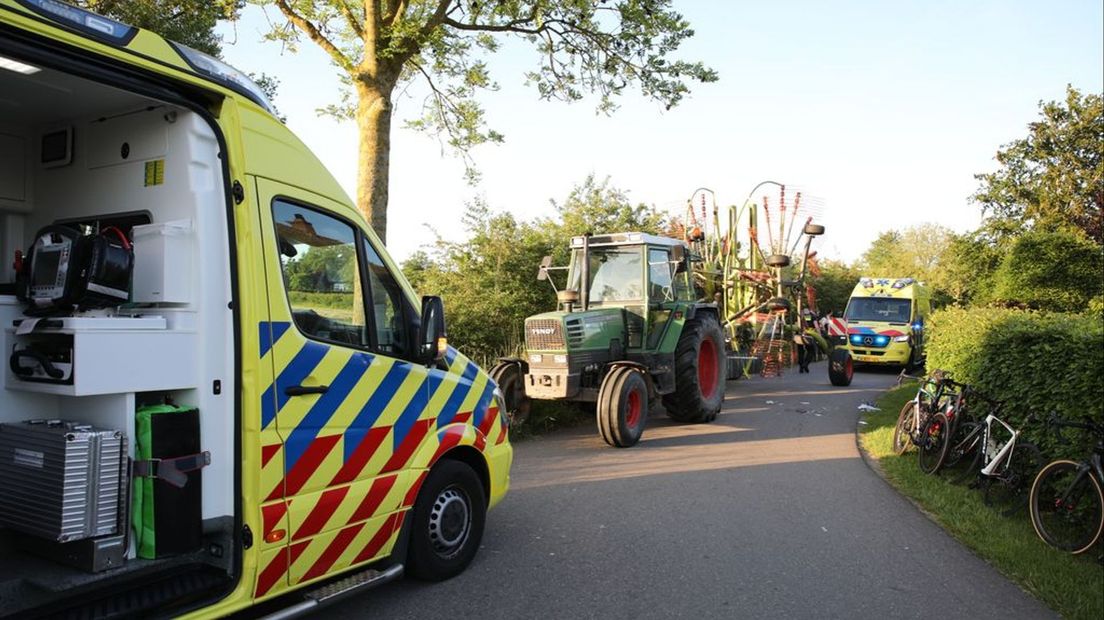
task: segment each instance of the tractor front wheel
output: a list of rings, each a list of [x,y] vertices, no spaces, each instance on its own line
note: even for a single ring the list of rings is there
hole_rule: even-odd
[[[505,412],[510,420],[511,426],[522,424],[528,419],[530,411],[531,401],[525,392],[523,381],[523,375],[520,363],[508,361],[497,363],[491,370],[490,375],[491,379],[497,384],[503,395],[507,411]]]
[[[625,366],[616,366],[608,373],[600,386],[596,414],[599,431],[606,443],[614,447],[630,447],[640,440],[646,423],[649,411],[649,393],[647,383],[642,372],[636,368]]]
[[[724,398],[726,371],[726,359],[723,330],[714,314],[703,313],[685,323],[675,351],[675,392],[663,396],[663,403],[669,417],[676,421],[686,423],[701,423],[714,421],[719,412]]]

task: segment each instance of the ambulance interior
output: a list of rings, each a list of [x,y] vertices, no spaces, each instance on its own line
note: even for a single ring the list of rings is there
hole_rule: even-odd
[[[209,600],[232,584],[235,572],[238,445],[233,319],[226,193],[218,136],[201,114],[28,62],[0,56],[0,337],[7,360],[0,374],[0,617],[71,606],[138,611],[150,603]],[[155,411],[147,439],[138,436],[137,412]],[[168,432],[187,454],[157,453]],[[49,304],[58,294],[71,295],[59,308]],[[146,442],[150,458],[139,459],[138,445]],[[77,248],[92,248],[90,259]]]

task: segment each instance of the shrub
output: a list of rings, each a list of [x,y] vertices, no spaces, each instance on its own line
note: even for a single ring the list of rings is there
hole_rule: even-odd
[[[996,271],[993,299],[1000,304],[1063,312],[1078,312],[1084,310],[1093,297],[1100,294],[1104,285],[1104,257],[1099,246],[1077,231],[1059,230],[1054,232],[1034,231],[1025,233],[1015,240]]]
[[[1006,421],[1018,427],[1029,412],[1044,419],[1051,411],[1065,418],[1080,418],[1087,415],[1104,421],[1104,327],[1098,315],[1079,315],[996,308],[950,308],[933,313],[930,323],[930,338],[927,349],[928,367],[950,370],[956,380],[972,385],[989,395],[1006,403]],[[1051,458],[1059,452],[1082,457],[1079,446],[1058,446],[1039,423],[1023,430]]]

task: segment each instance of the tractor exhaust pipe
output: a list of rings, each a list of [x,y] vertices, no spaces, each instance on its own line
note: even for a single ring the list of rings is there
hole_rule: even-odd
[[[592,232],[586,232],[583,236],[582,255],[581,282],[579,294],[580,294],[580,304],[582,311],[586,312],[589,308],[589,288],[590,284],[589,251],[589,240],[592,235]]]

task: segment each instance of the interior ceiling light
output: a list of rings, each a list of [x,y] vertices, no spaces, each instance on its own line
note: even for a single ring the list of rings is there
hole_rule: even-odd
[[[40,68],[27,64],[2,56],[0,56],[0,68],[27,75],[33,74],[42,70]]]

